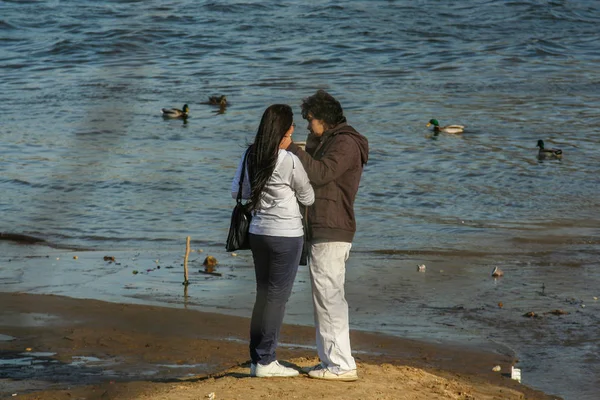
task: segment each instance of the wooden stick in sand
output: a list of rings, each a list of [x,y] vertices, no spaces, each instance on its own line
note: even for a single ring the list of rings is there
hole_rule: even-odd
[[[190,251],[190,236],[187,236],[186,241],[186,250],[184,258],[184,280],[183,285],[187,285],[189,284],[188,277],[188,268],[187,264]]]

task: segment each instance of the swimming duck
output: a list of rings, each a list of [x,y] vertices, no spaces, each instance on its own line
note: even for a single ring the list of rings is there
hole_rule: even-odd
[[[184,104],[183,108],[182,110],[174,108],[170,109],[164,108],[161,109],[163,117],[168,118],[188,118],[189,108],[187,104]]]
[[[496,267],[494,267],[494,271],[493,269],[491,276],[496,278],[497,277],[501,277],[505,274],[504,273],[500,268]]]
[[[431,119],[427,124],[426,126],[428,127],[432,125],[434,126],[433,130],[435,131],[433,132],[441,132],[453,134],[458,134],[463,133],[465,127],[461,125],[455,125],[439,126],[439,122],[435,119]]]
[[[538,140],[536,148],[537,147],[539,147],[538,155],[538,159],[542,160],[547,159],[561,159],[562,157],[562,150],[553,148],[551,149],[545,149],[543,140]]]
[[[208,104],[213,105],[218,105],[222,107],[228,106],[227,105],[227,100],[225,95],[220,95],[222,96],[210,96],[208,102]]]

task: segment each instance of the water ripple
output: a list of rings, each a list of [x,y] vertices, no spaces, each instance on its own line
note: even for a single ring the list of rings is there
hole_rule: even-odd
[[[43,229],[59,236],[67,225],[77,225],[81,207],[65,206],[79,200],[90,206],[98,216],[88,216],[80,232],[87,238],[113,218],[131,221],[118,236],[152,237],[164,227],[159,221],[194,210],[201,216],[189,228],[198,231],[205,222],[219,227],[208,234],[214,243],[222,238],[229,207],[223,200],[238,151],[254,134],[261,110],[272,101],[292,103],[299,121],[299,101],[320,86],[333,91],[341,100],[352,124],[369,136],[372,151],[357,205],[359,218],[370,223],[382,238],[372,239],[369,232],[357,233],[363,247],[398,242],[388,210],[402,208],[398,217],[426,232],[447,220],[468,219],[481,226],[528,226],[537,212],[578,220],[594,214],[600,143],[592,131],[600,121],[597,111],[600,86],[597,69],[598,5],[555,2],[542,5],[534,1],[491,2],[481,0],[470,5],[452,4],[441,9],[430,2],[415,4],[386,3],[384,7],[372,7],[363,2],[311,4],[292,2],[284,4],[109,1],[58,10],[58,2],[6,2],[0,30],[4,90],[0,97],[8,105],[0,135],[4,153],[0,158],[4,210],[13,214],[6,221],[38,229],[29,221],[61,208],[60,213],[47,219]],[[431,118],[468,125],[463,138],[432,134],[423,126]],[[539,138],[565,151],[563,162],[537,162],[535,144]],[[160,107],[189,104],[193,114],[187,122],[161,120]],[[232,104],[222,115],[204,103],[209,95],[227,94]],[[437,245],[455,246],[455,240],[440,234]],[[427,23],[406,16],[427,15]],[[417,230],[414,243],[400,245],[419,246]],[[27,216],[26,209],[35,210],[36,217]]]

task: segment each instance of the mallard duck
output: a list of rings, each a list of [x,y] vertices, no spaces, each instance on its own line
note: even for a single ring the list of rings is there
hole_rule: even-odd
[[[562,150],[553,148],[551,149],[545,149],[543,140],[538,140],[536,148],[537,147],[539,147],[538,155],[538,159],[542,160],[545,159],[561,159],[562,157]]]
[[[432,125],[434,126],[433,130],[435,131],[433,132],[441,132],[453,134],[458,134],[463,133],[465,127],[461,125],[455,125],[439,126],[439,122],[435,119],[431,119],[427,124],[426,126],[428,127]]]
[[[208,101],[207,104],[213,105],[217,105],[221,107],[226,107],[228,103],[227,104],[227,99],[225,95],[220,95],[222,96],[210,96]]]
[[[188,118],[189,108],[187,104],[184,104],[184,105],[182,110],[174,108],[169,109],[165,108],[161,109],[163,117],[168,118]]]

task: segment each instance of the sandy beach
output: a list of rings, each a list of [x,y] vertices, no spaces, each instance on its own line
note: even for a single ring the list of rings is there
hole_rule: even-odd
[[[2,365],[0,369],[0,396],[27,399],[257,399],[265,398],[396,399],[556,399],[518,383],[506,375],[516,360],[504,355],[465,348],[407,340],[375,333],[353,331],[351,337],[361,379],[354,383],[316,382],[305,375],[286,379],[259,379],[250,377],[246,341],[249,319],[192,310],[76,299],[61,296],[14,293],[0,293],[0,350]],[[287,325],[283,328],[278,357],[293,366],[301,367],[316,364],[313,327]],[[491,371],[495,365],[501,366],[501,372]]]

